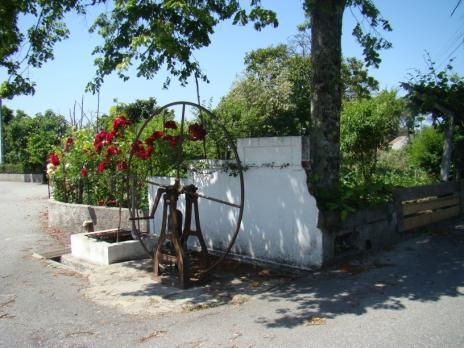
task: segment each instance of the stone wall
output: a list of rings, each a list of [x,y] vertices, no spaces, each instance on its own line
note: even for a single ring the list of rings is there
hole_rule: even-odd
[[[94,206],[88,205],[65,203],[60,202],[50,199],[48,205],[48,223],[49,227],[63,230],[72,233],[77,233],[84,232],[83,223],[85,221],[91,220],[93,222],[95,230],[101,230],[117,228],[119,223],[119,208]],[[121,211],[121,228],[130,229],[131,225],[129,219],[129,213],[128,209],[124,208]],[[146,223],[142,223],[141,225],[142,230],[146,229]]]

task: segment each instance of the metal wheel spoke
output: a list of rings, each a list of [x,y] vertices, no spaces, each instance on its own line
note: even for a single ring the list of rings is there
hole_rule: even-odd
[[[208,196],[200,193],[195,192],[195,193],[190,192],[186,192],[186,194],[209,200],[219,203],[223,204],[237,208],[241,208],[241,205],[230,202],[213,197]]]

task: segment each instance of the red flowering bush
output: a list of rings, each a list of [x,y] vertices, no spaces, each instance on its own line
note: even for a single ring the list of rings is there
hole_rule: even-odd
[[[197,123],[194,123],[188,126],[190,127],[188,128],[189,132],[189,136],[190,140],[196,141],[200,141],[204,140],[205,136],[206,136],[206,132],[202,125]]]
[[[58,166],[60,164],[60,160],[57,154],[53,152],[49,156],[49,163],[53,165],[54,166]]]
[[[175,148],[179,142],[180,141],[180,137],[177,135],[178,136],[172,135],[167,135],[163,136],[162,140],[168,144],[172,147]]]
[[[65,144],[65,151],[69,151],[69,150],[74,143],[74,141],[72,137],[68,137]]]
[[[107,152],[106,157],[107,159],[111,157],[116,156],[122,153],[122,152],[117,146],[113,145],[112,145],[107,148]]]
[[[97,167],[96,172],[98,173],[102,173],[106,168],[108,164],[107,162],[100,162]]]
[[[177,125],[175,121],[171,120],[169,120],[164,122],[164,128],[169,129],[177,130],[175,129],[177,129]]]
[[[182,149],[184,153],[183,158],[189,157],[185,152],[200,153],[194,142],[205,139],[206,132],[200,124],[194,123],[184,127],[187,131],[181,134],[177,123],[173,120],[168,120],[164,122],[160,118],[146,127],[138,140],[135,140],[140,125],[131,123],[124,115],[120,114],[108,122],[108,127],[99,131],[95,134],[89,129],[80,129],[64,139],[61,147],[57,147],[54,152],[49,155],[48,160],[51,166],[50,176],[53,187],[54,198],[60,201],[89,204],[116,206],[127,202],[127,192],[123,175],[127,174],[130,165],[131,176],[144,178],[153,175],[171,175],[175,173],[178,155],[178,151]]]
[[[124,115],[120,115],[120,116],[113,120],[113,129],[116,133],[120,128],[126,128],[130,123],[126,118]]]
[[[160,130],[158,131],[156,131],[148,137],[146,138],[145,143],[148,145],[153,145],[154,142],[159,139],[163,137],[164,132]]]
[[[116,170],[121,171],[125,171],[128,167],[126,162],[124,161],[118,161],[116,164]]]

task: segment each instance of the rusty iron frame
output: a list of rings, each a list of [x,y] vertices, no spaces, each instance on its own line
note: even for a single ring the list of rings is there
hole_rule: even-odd
[[[136,184],[140,178],[134,177],[131,173],[131,166],[133,154],[129,156],[126,180],[129,212],[132,223],[132,230],[149,256],[154,259],[154,272],[157,276],[159,261],[166,260],[178,263],[180,287],[188,287],[188,261],[184,265],[185,256],[182,249],[189,235],[195,236],[199,239],[202,250],[203,261],[208,266],[199,274],[200,281],[205,279],[231,252],[240,231],[243,216],[245,192],[243,170],[235,142],[220,119],[206,108],[198,104],[186,101],[177,101],[165,105],[157,109],[155,113],[147,119],[137,133],[134,142],[139,140],[146,126],[154,119],[171,107],[182,106],[182,115],[180,129],[180,140],[176,147],[177,151],[176,158],[176,176],[174,185],[163,185],[144,178],[142,181],[159,187],[150,217],[140,217],[136,202]],[[227,140],[227,144],[235,156],[236,168],[240,183],[240,199],[239,203],[230,202],[196,192],[196,187],[180,187],[180,167],[183,160],[182,152],[183,134],[185,119],[185,110],[186,106],[197,108],[200,113],[202,122],[205,115],[221,129]],[[231,239],[224,253],[214,262],[210,264],[200,225],[198,209],[198,198],[202,198],[239,209],[235,228]],[[140,220],[153,219],[156,210],[161,200],[162,195],[164,200],[162,229],[168,229],[168,236],[163,239],[170,238],[175,248],[176,256],[160,255],[160,244],[155,247],[155,255],[151,254],[140,233]],[[185,194],[187,212],[191,220],[192,208],[195,217],[197,229],[193,234],[191,228],[185,220],[184,229],[186,236],[177,236],[173,229],[177,229],[178,224],[176,211],[178,198],[180,194]],[[167,220],[168,209],[174,223]]]

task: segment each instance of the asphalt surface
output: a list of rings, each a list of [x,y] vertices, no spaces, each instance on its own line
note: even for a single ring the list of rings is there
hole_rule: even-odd
[[[316,272],[265,291],[240,304],[227,303],[211,308],[159,315],[131,315],[115,307],[101,306],[84,297],[83,293],[89,285],[88,279],[76,273],[32,257],[33,252],[57,246],[57,242],[44,233],[41,220],[46,212],[47,192],[46,186],[22,183],[0,182],[0,246],[0,347],[266,347],[464,347],[464,226],[451,227],[446,225],[407,240],[390,250],[370,255],[350,263]]]

